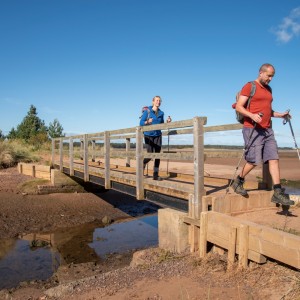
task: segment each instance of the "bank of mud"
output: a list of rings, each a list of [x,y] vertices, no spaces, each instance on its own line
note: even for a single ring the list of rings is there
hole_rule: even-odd
[[[229,299],[297,299],[300,295],[300,277],[297,271],[270,261],[263,265],[251,264],[249,269],[245,271],[235,269],[227,271],[226,257],[211,253],[206,259],[201,260],[195,255],[188,253],[176,255],[157,248],[153,248],[140,252],[130,251],[122,255],[114,255],[108,256],[104,264],[89,262],[76,264],[70,263],[59,267],[56,273],[47,280],[33,280],[21,283],[18,287],[0,291],[0,299],[154,299],[224,299],[224,295]],[[16,168],[0,170],[0,238],[17,238],[29,233],[37,233],[53,231],[63,228],[71,228],[83,224],[98,222],[101,226],[103,218],[107,217],[113,222],[135,216],[152,213],[158,208],[143,201],[137,201],[132,197],[119,194],[112,191],[100,194],[84,193],[37,195],[24,194],[17,186],[33,178],[18,173]]]

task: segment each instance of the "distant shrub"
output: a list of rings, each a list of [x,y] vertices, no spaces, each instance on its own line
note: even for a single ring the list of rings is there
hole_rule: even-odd
[[[4,168],[11,167],[15,165],[19,162],[28,162],[26,163],[39,161],[39,160],[38,156],[34,154],[32,147],[29,146],[20,141],[16,140],[11,140],[9,141],[0,141],[0,168]]]

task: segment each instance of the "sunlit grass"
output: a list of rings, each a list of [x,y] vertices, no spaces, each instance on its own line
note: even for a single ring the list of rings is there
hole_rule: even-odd
[[[300,188],[300,181],[298,181],[288,180],[283,178],[282,180],[281,178],[281,185],[290,187],[295,188]],[[256,176],[256,179],[259,181],[257,182],[262,182],[262,177],[258,176]]]
[[[50,184],[49,180],[43,179],[39,179],[35,178],[35,179],[27,181],[21,184],[17,187],[20,192],[28,194],[37,194],[38,190],[38,185],[48,185]]]
[[[31,163],[32,162],[40,162],[41,158],[47,155],[50,157],[51,149],[47,143],[37,151],[34,146],[29,145],[19,140],[10,140],[8,141],[0,141],[0,168],[5,168],[15,166],[19,162]]]

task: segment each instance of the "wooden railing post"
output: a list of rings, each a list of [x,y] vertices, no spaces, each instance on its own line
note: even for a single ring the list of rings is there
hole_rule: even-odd
[[[83,146],[83,152],[84,168],[84,180],[85,182],[89,181],[89,173],[88,156],[88,135],[86,134],[84,135]]]
[[[59,159],[60,157],[59,163],[60,167],[60,171],[63,172],[63,139],[61,136],[60,140],[59,149]]]
[[[93,140],[91,141],[92,145],[92,162],[95,162],[95,140]]]
[[[130,138],[126,138],[126,153],[130,151]],[[130,167],[130,157],[126,156],[126,167]]]
[[[193,126],[194,150],[194,198],[191,207],[194,211],[194,215],[196,219],[200,219],[200,214],[202,210],[202,198],[205,194],[204,185],[204,126],[206,123],[206,118],[194,117],[193,120],[194,125]]]
[[[208,222],[208,212],[203,212],[204,213],[201,213],[200,223],[200,227],[199,246],[199,254],[200,258],[202,258],[206,256],[207,250],[207,240]]]
[[[84,142],[81,138],[80,140],[80,159],[83,160],[84,152],[83,154],[84,150]]]
[[[110,135],[109,131],[105,131],[104,134],[104,156],[105,174],[105,187],[106,189],[110,189],[111,188],[110,175]]]
[[[140,127],[136,127],[136,196],[137,200],[143,200],[144,198],[144,186],[143,181],[144,183],[143,166],[143,157],[144,159],[143,152],[143,135],[142,128]]]
[[[52,151],[51,162],[51,166],[53,169],[55,162],[55,146],[56,140],[54,139],[52,139]]]
[[[68,175],[73,176],[74,176],[74,149],[73,140],[71,137],[69,140],[69,160],[70,168],[69,170],[70,174]]]
[[[241,224],[239,227],[239,267],[244,268],[246,268],[248,265],[248,260],[249,242],[249,226],[244,224]]]

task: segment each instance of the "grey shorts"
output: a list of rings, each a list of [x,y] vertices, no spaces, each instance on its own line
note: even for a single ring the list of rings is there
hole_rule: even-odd
[[[262,162],[265,163],[271,160],[279,160],[277,143],[275,139],[273,130],[272,128],[262,129],[255,129],[249,142],[249,138],[253,129],[254,128],[243,128],[243,134],[245,144],[245,148],[247,144],[248,145],[245,151],[245,160],[249,163],[254,165],[258,165]]]

